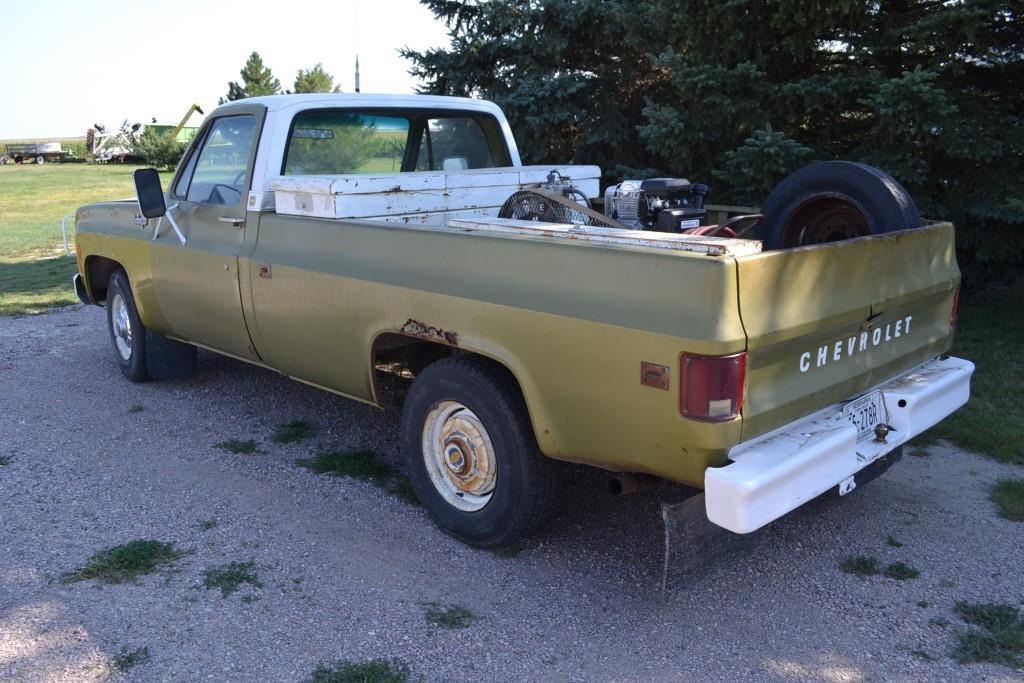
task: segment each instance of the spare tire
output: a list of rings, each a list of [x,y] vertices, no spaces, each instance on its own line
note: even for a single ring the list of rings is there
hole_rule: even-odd
[[[905,188],[889,175],[872,166],[850,161],[826,161],[805,166],[782,180],[770,193],[762,208],[766,224],[759,230],[765,249],[781,249],[835,241],[919,227],[921,219],[917,206]]]

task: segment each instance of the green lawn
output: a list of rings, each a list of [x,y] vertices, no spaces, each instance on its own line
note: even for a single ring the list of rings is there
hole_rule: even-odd
[[[90,202],[134,196],[131,174],[136,167],[123,165],[47,164],[43,165],[0,166],[0,316],[34,313],[78,301],[71,288],[71,278],[77,269],[74,257],[64,257],[59,223],[63,215],[73,215],[77,207]],[[1018,352],[1024,348],[1024,287],[964,294],[953,353],[976,362],[972,399],[967,406],[923,436],[922,441],[938,438],[948,439],[965,448],[990,455],[1005,462],[1024,464],[1024,406],[1024,362]],[[373,159],[383,167],[389,160]]]
[[[944,437],[967,449],[985,453],[1004,462],[1024,464],[1024,392],[1020,389],[1024,378],[1024,360],[1020,357],[1024,345],[1024,286],[1014,288],[966,293],[962,298],[959,319],[952,354],[970,360],[977,365],[972,381],[972,398],[966,406],[922,436],[922,441]]]
[[[131,173],[138,167],[121,165],[61,164],[50,163],[39,166],[33,164],[0,166],[0,315],[32,314],[54,307],[78,302],[71,288],[71,279],[77,268],[74,257],[64,256],[60,225],[63,215],[73,215],[79,206],[92,202],[134,196],[134,188]]]

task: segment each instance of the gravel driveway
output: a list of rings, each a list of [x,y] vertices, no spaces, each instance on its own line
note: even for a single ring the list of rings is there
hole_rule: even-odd
[[[746,552],[715,558],[715,548],[690,548],[711,558],[706,572],[673,578],[662,593],[663,530],[659,500],[674,493],[670,486],[618,499],[604,494],[605,474],[567,467],[567,486],[550,526],[512,553],[471,550],[439,532],[420,509],[367,482],[315,474],[294,462],[323,448],[373,449],[397,464],[397,416],[322,392],[233,360],[201,352],[198,374],[189,380],[135,385],[123,379],[114,364],[101,308],[75,307],[40,316],[0,320],[0,479],[0,680],[92,680],[121,675],[130,680],[298,681],[308,677],[320,662],[397,658],[424,680],[1024,680],[1024,672],[995,665],[959,665],[949,656],[964,625],[952,610],[956,601],[1023,603],[1024,525],[999,518],[986,495],[994,480],[1022,471],[946,446],[933,446],[926,457],[906,457],[881,479],[840,500],[825,497],[770,526]],[[99,550],[139,538],[172,542],[187,553],[168,568],[124,584],[61,580]],[[921,571],[912,581],[842,573],[839,563],[856,553],[877,557],[882,566],[901,560]],[[258,581],[227,595],[204,587],[205,570],[231,562],[249,563]],[[301,418],[319,427],[315,437],[281,446],[269,440],[276,425]],[[428,610],[455,604],[473,613],[468,628],[449,628],[427,622]],[[213,446],[230,439],[258,441],[259,454],[234,454]],[[685,539],[676,539],[674,553],[687,552]],[[124,660],[142,647],[150,656]]]

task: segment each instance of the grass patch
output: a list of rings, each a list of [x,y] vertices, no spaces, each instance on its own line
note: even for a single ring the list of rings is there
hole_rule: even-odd
[[[236,454],[252,454],[259,453],[260,451],[255,440],[242,440],[232,439],[213,445],[217,448]]]
[[[878,562],[877,558],[860,555],[848,557],[840,563],[840,569],[846,573],[862,576],[872,576],[878,574]]]
[[[986,662],[1015,667],[1024,666],[1024,623],[1021,619],[1018,610],[1012,606],[1000,604],[970,604],[963,602],[957,602],[955,609],[959,617],[968,624],[977,627],[957,633],[959,642],[952,654],[953,658],[962,664],[969,663]]]
[[[1024,347],[1024,284],[999,290],[963,292],[956,336],[950,353],[970,360],[976,364],[976,371],[972,378],[971,399],[967,405],[925,433],[924,441],[945,438],[964,448],[988,455],[1002,462],[1024,464],[1024,392],[1017,390],[1024,379],[1024,360],[1018,351]]]
[[[395,468],[384,462],[372,451],[323,451],[312,458],[295,460],[297,464],[320,474],[348,477],[368,481],[411,504],[420,504],[408,477]]]
[[[1020,479],[1005,478],[997,481],[990,494],[990,498],[996,506],[1001,516],[1012,521],[1024,522],[1024,480]]]
[[[896,562],[887,566],[883,572],[884,576],[897,580],[906,580],[915,579],[920,576],[920,571],[902,562]]]
[[[144,411],[144,407],[140,404],[134,404],[128,408],[127,412],[130,414],[134,414],[139,413]]]
[[[910,447],[908,452],[910,456],[917,457],[926,457],[929,455],[929,451],[924,446],[914,445]]]
[[[197,525],[197,528],[203,531],[210,530],[217,527],[218,523],[216,519],[201,520]]]
[[[468,627],[479,618],[468,609],[459,605],[452,605],[444,606],[437,603],[425,603],[427,609],[424,615],[427,623],[446,629],[460,629]]]
[[[12,458],[8,456],[0,456],[0,467],[6,466],[10,464],[12,460]]]
[[[296,420],[277,426],[270,439],[275,443],[284,444],[298,442],[311,437],[316,434],[317,428],[312,424],[303,420]]]
[[[410,674],[408,665],[397,659],[376,659],[363,662],[355,662],[343,661],[331,664],[320,663],[307,680],[307,683],[404,683],[409,680]]]
[[[257,574],[252,571],[256,567],[255,562],[230,562],[226,564],[206,569],[203,573],[204,580],[203,584],[206,589],[220,589],[223,597],[227,597],[240,589],[243,584],[249,584],[256,588],[262,588],[262,584]]]
[[[887,545],[897,548],[901,548],[904,544],[892,536],[889,536],[886,541]]]
[[[128,648],[122,648],[121,652],[112,658],[112,664],[119,672],[124,673],[135,667],[146,663],[150,658],[149,650],[147,646],[143,646],[129,651]]]
[[[141,575],[151,573],[163,565],[167,565],[181,558],[185,553],[174,548],[173,543],[166,543],[154,540],[136,540],[128,543],[112,547],[99,552],[90,557],[82,568],[65,576],[70,580],[79,580],[96,579],[108,583],[120,583],[135,579]]]
[[[74,257],[64,256],[60,225],[63,215],[73,215],[79,206],[94,202],[135,196],[132,174],[137,167],[122,165],[48,164],[40,166],[33,164],[0,166],[0,252],[0,315],[19,315],[39,313],[54,307],[79,303],[71,285],[71,278],[78,268]]]

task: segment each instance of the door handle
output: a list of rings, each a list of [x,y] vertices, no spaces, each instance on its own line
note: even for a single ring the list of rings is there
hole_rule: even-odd
[[[218,222],[230,223],[236,227],[240,227],[245,221],[245,217],[229,217],[225,216],[223,217],[218,217]]]

